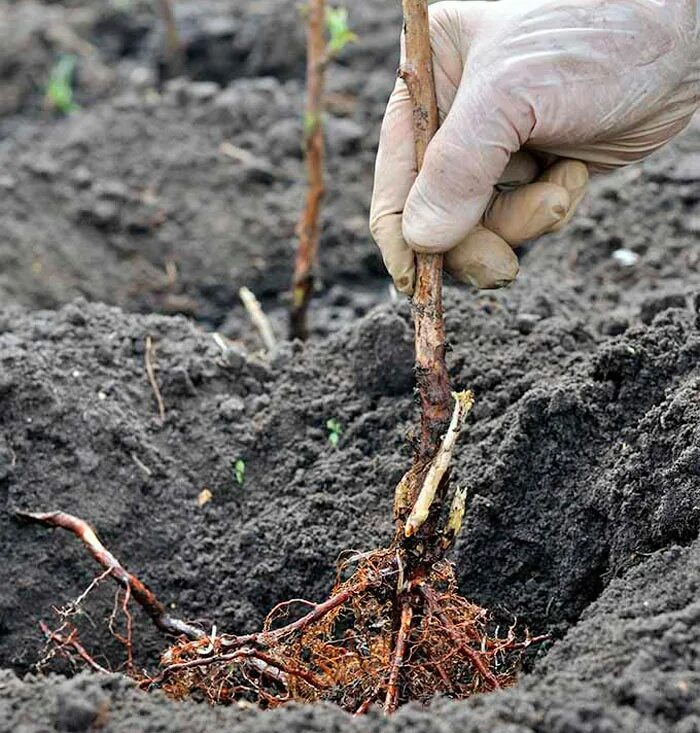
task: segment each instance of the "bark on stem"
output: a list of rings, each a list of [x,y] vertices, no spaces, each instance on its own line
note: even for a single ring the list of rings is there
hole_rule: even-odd
[[[298,247],[293,278],[292,299],[290,310],[290,337],[305,340],[308,336],[307,312],[313,291],[315,266],[319,242],[319,221],[321,202],[325,193],[323,171],[324,150],[323,127],[323,102],[325,70],[327,63],[325,28],[325,0],[309,0],[307,31],[307,87],[304,120],[304,136],[308,183],[305,205],[298,226]]]
[[[417,254],[417,278],[413,300],[416,358],[416,376],[421,408],[421,426],[418,458],[422,463],[431,460],[439,448],[441,436],[451,413],[451,393],[445,358],[446,349],[442,297],[443,256],[434,254]],[[427,0],[402,0],[404,17],[405,49],[405,60],[399,72],[407,86],[413,103],[413,116],[417,169],[420,170],[428,144],[440,125],[434,82]]]
[[[185,62],[182,42],[180,36],[175,18],[173,0],[157,0],[156,7],[158,15],[163,25],[164,33],[164,44],[163,55],[166,72],[165,76],[169,78],[173,78],[183,73]]]

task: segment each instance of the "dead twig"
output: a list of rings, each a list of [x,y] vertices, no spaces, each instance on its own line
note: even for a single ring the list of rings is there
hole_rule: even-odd
[[[148,378],[156,400],[161,421],[165,421],[165,406],[155,373],[155,364],[156,354],[155,343],[150,335],[146,337],[145,352],[145,366]]]
[[[132,459],[139,469],[149,478],[153,476],[153,472],[147,465],[142,462],[133,451],[131,454]]]

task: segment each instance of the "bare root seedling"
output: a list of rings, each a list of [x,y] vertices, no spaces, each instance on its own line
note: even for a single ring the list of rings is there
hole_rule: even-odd
[[[433,461],[421,471],[409,472],[410,483],[421,475],[423,483],[414,507],[425,506],[423,522],[404,523],[399,516],[398,531],[389,549],[353,554],[339,562],[337,580],[329,598],[317,604],[299,598],[278,604],[268,615],[260,632],[238,636],[213,630],[209,635],[184,622],[166,617],[163,606],[139,579],[127,572],[84,522],[63,513],[23,515],[26,519],[68,529],[78,536],[105,571],[73,605],[82,603],[91,589],[109,575],[121,585],[108,628],[126,649],[125,671],[145,689],[161,688],[173,699],[202,698],[215,705],[245,700],[270,709],[290,701],[335,703],[352,712],[363,712],[378,704],[389,714],[408,701],[428,702],[437,694],[459,698],[512,685],[521,651],[544,637],[516,639],[514,624],[504,638],[490,632],[489,612],[458,595],[453,566],[443,557],[460,525],[464,511],[463,498],[453,502],[436,522],[431,515],[444,484],[449,456],[471,404],[471,393],[455,394],[455,406],[449,428]],[[133,659],[132,621],[128,603],[133,596],[160,630],[179,638],[162,656],[160,673],[152,675],[137,672]],[[63,613],[61,628],[45,632],[56,653],[103,672],[80,643],[76,631]],[[399,487],[397,507],[402,507],[405,488]],[[126,627],[122,633],[115,628],[118,618]],[[426,524],[432,528],[430,537],[422,536]]]
[[[289,339],[307,340],[309,334],[308,311],[314,288],[316,263],[319,246],[321,205],[325,194],[324,169],[325,148],[324,141],[324,95],[326,70],[330,62],[349,44],[358,40],[347,24],[347,13],[345,9],[327,7],[326,0],[309,0],[306,8],[307,25],[306,100],[304,114],[304,149],[307,173],[307,192],[297,228],[298,243],[293,275],[289,319]]]
[[[395,491],[394,506],[397,533],[387,549],[351,555],[339,563],[337,580],[329,598],[319,604],[299,599],[278,604],[268,615],[261,631],[241,636],[213,631],[206,635],[193,626],[167,617],[163,607],[140,581],[124,569],[84,522],[66,514],[23,515],[31,520],[72,530],[122,589],[115,606],[126,620],[126,634],[119,634],[128,649],[126,671],[145,689],[160,688],[176,700],[194,696],[219,704],[246,700],[270,709],[290,701],[333,702],[356,714],[378,704],[389,714],[408,701],[426,703],[438,694],[458,699],[512,685],[522,650],[546,638],[516,637],[514,622],[503,637],[494,632],[488,612],[458,594],[453,566],[446,558],[464,518],[466,493],[450,482],[450,459],[474,400],[470,392],[451,393],[445,361],[445,334],[442,301],[442,256],[419,254],[413,306],[416,337],[417,389],[421,407],[421,423],[413,462]],[[418,168],[438,120],[432,73],[427,0],[403,0],[405,27],[405,55],[400,74],[412,96]],[[159,629],[178,638],[162,656],[160,672],[151,676],[135,672],[133,662],[129,605],[131,597],[141,605]],[[49,641],[94,668],[96,664],[69,631],[48,632]],[[311,0],[311,22],[323,23],[323,2]]]

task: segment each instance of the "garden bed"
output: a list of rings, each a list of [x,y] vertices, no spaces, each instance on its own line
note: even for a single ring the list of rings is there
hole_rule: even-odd
[[[393,300],[365,224],[378,122],[393,73],[397,13],[383,1],[374,19],[364,10],[355,25],[375,54],[371,69],[352,66],[357,50],[334,72],[338,106],[328,125],[331,173],[321,258],[321,285],[310,344],[283,344],[268,361],[236,298],[241,284],[257,291],[280,334],[303,182],[299,152],[301,81],[293,67],[276,79],[247,72],[216,81],[175,81],[159,97],[125,77],[114,91],[65,120],[42,120],[27,111],[0,147],[2,198],[0,263],[0,668],[0,729],[36,733],[47,730],[168,731],[215,730],[442,730],[523,732],[663,731],[689,733],[700,725],[700,542],[700,331],[700,202],[700,125],[646,163],[598,181],[572,227],[529,248],[517,284],[501,293],[478,293],[449,285],[445,291],[450,371],[454,385],[475,390],[477,402],[454,467],[456,480],[470,490],[466,523],[454,555],[461,590],[467,597],[554,639],[529,658],[518,688],[462,702],[438,700],[429,709],[405,708],[392,718],[354,719],[331,706],[285,708],[269,713],[169,701],[160,694],[146,695],[121,677],[26,677],[42,654],[39,619],[51,620],[51,606],[75,598],[95,574],[95,567],[71,536],[17,523],[12,511],[63,509],[91,521],[109,547],[183,617],[235,632],[253,631],[273,604],[293,596],[322,600],[333,582],[335,557],[345,548],[370,549],[390,540],[390,497],[410,458],[405,436],[415,425],[408,304]],[[112,601],[106,588],[93,601],[84,643],[114,661],[121,652],[103,628]],[[154,667],[163,644],[137,611],[141,664]],[[147,336],[156,343],[156,374],[166,407],[161,421],[143,360]],[[208,330],[219,327],[236,342],[224,353]],[[327,438],[330,418],[343,429],[336,449]],[[388,27],[383,58],[377,21]],[[213,495],[203,507],[196,500],[205,488]],[[245,461],[245,477],[237,476],[236,461]]]

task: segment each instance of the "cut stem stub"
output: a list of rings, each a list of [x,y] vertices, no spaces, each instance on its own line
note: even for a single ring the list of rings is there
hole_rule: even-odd
[[[451,422],[435,457],[430,464],[417,499],[406,522],[404,532],[406,537],[412,537],[427,520],[439,489],[450,466],[454,448],[461,432],[466,418],[473,405],[473,393],[469,391],[453,393],[455,403]],[[455,506],[455,511],[449,513],[451,517],[459,513]],[[453,528],[458,531],[459,527]]]

